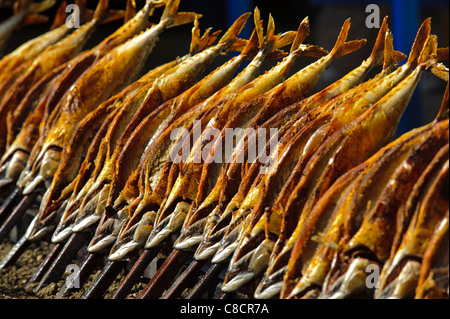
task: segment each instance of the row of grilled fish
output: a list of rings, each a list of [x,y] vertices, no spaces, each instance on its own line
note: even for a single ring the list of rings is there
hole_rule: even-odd
[[[253,11],[254,31],[248,40],[238,38],[251,13],[240,16],[223,36],[209,29],[200,34],[198,13],[178,12],[179,0],[148,1],[139,12],[130,0],[124,13],[108,10],[108,0],[100,0],[94,13],[83,16],[84,25],[74,30],[63,23],[0,59],[0,149],[2,154],[0,188],[28,196],[42,195],[39,210],[24,235],[25,241],[63,243],[74,233],[93,233],[87,247],[88,254],[107,253],[109,261],[122,260],[143,250],[157,250],[164,245],[190,252],[194,259],[228,266],[222,288],[223,292],[245,291],[255,298],[334,298],[357,297],[398,298],[448,298],[448,85],[439,113],[433,122],[394,139],[396,127],[425,69],[448,82],[448,70],[441,62],[448,59],[448,48],[439,49],[428,18],[422,23],[405,64],[398,65],[406,56],[394,50],[392,35],[384,18],[370,56],[358,67],[317,93],[314,88],[326,68],[335,60],[362,48],[366,40],[346,41],[351,21],[346,20],[330,52],[318,46],[303,44],[309,33],[309,19],[303,19],[297,30],[275,35],[275,22],[270,15],[265,30],[258,10]],[[165,29],[193,22],[190,53],[142,74],[143,65]],[[255,130],[265,142],[255,161],[248,157],[260,139],[236,136],[230,160],[213,161],[218,156],[224,160],[226,131],[238,128]],[[125,24],[92,49],[82,49],[98,25],[125,16]],[[205,74],[217,57],[228,52],[238,53],[210,73]],[[317,60],[296,72],[291,72],[295,61],[306,56]],[[148,27],[148,17],[159,7],[165,7],[159,22]],[[265,59],[280,59],[278,64],[263,74]],[[371,269],[380,273],[371,285]],[[277,130],[277,140],[270,139],[269,130]],[[366,79],[377,66],[381,69],[374,77]],[[236,75],[244,60],[250,62]],[[273,165],[262,169],[267,160]],[[186,148],[190,156],[181,155]]]

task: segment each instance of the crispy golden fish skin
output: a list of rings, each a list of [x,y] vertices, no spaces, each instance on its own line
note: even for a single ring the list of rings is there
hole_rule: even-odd
[[[158,125],[168,125],[170,122],[165,123],[156,121],[155,115],[160,112],[160,108],[172,109],[175,113],[172,121],[176,121],[181,114],[176,115],[180,109],[184,109],[188,110],[206,99],[213,99],[212,93],[225,85],[235,71],[237,66],[241,63],[243,57],[238,56],[229,61],[189,89],[177,97],[163,104],[145,118],[144,119],[142,125],[147,125],[147,118],[150,125],[153,118]],[[132,145],[139,142],[139,135],[135,136],[132,134],[128,139],[124,149],[117,158],[115,174],[111,183],[111,187],[108,196],[107,205],[114,205],[119,191],[126,186],[127,180],[130,173],[128,164],[122,157],[125,153],[133,150]],[[246,21],[248,13],[236,21],[234,25],[227,32],[222,38],[218,48],[227,43],[232,46],[240,42],[237,37]],[[103,231],[105,223],[110,223],[103,213],[102,219],[90,247],[95,250],[96,241],[104,236]],[[152,149],[147,145],[145,151],[141,157],[139,166],[143,165],[141,159],[145,157],[145,153]],[[201,52],[197,59],[209,53]],[[171,116],[169,112],[169,121]],[[117,232],[112,236],[116,236]]]
[[[284,237],[280,243],[274,247],[274,254],[273,263],[277,260],[286,260],[286,255],[289,255],[299,233],[313,205],[338,175],[327,175],[332,171],[346,162],[345,160],[337,160],[336,155],[353,153],[344,149],[340,142],[364,127],[356,123],[366,118],[370,121],[377,119],[376,114],[383,115],[385,111],[376,112],[383,104],[386,111],[391,110],[392,125],[387,119],[388,117],[380,116],[386,121],[385,126],[395,125],[406,104],[402,104],[398,110],[390,108],[391,97],[396,91],[399,97],[409,92],[405,84],[396,86],[391,92],[393,85],[404,82],[415,87],[421,68],[416,68],[418,59],[429,33],[429,20],[426,20],[419,31],[408,61],[409,66],[400,68],[386,79],[397,79],[394,83],[389,80],[382,84],[385,88],[378,86],[374,87],[382,97],[375,108],[371,107],[360,115],[366,108],[348,108],[342,112],[343,116],[337,117],[331,122],[339,128],[342,128],[325,140],[324,144],[316,151],[303,171],[303,175],[290,194],[284,208],[284,218],[291,221],[291,215],[295,216],[294,212],[299,212],[297,222],[283,223],[297,228],[287,231],[289,238]],[[368,140],[366,146],[372,149],[359,160],[355,159],[365,152],[358,152],[357,156],[352,156],[351,161],[356,160],[353,165],[349,163],[348,169],[361,162],[373,152],[380,148],[389,139],[390,135],[387,131],[385,136],[378,136],[378,138],[384,138],[384,142],[377,144],[373,141]],[[345,131],[354,125],[355,132],[344,138]],[[344,140],[343,145],[350,146],[350,142]],[[364,106],[364,98],[359,103]],[[359,120],[350,120],[359,116]],[[408,81],[413,77],[415,81]],[[385,79],[384,77],[380,82],[381,84]],[[296,192],[301,190],[301,195]],[[404,89],[403,94],[400,88]],[[282,253],[279,257],[274,257]],[[346,169],[340,172],[344,173]],[[322,160],[317,161],[320,157]]]
[[[47,17],[38,14],[50,8],[55,4],[55,0],[47,0],[40,3],[32,3],[35,1],[29,0],[21,0],[15,2],[14,7],[14,15],[10,17],[4,21],[0,24],[0,58],[1,58],[8,42],[14,31],[21,26],[43,23],[47,21]],[[1,67],[0,70],[1,73]]]
[[[263,213],[263,210],[260,209],[258,214],[258,211],[254,217],[253,215],[253,225],[255,225],[256,221],[257,223],[259,217],[257,216],[260,215]],[[261,221],[263,224],[264,222],[263,217],[262,216]],[[242,282],[237,279],[235,280],[240,282]],[[274,224],[275,225],[277,222],[274,223]],[[276,220],[278,219],[273,219]],[[268,227],[270,227],[269,225]],[[277,227],[276,225],[275,227]],[[249,277],[248,275],[247,277]]]
[[[219,203],[209,216],[205,226],[207,235],[203,237],[202,242],[196,252],[196,258],[202,259],[212,257],[226,229],[222,228],[226,225],[224,221],[231,217],[229,213],[235,209],[236,205],[240,205],[254,178],[255,173],[250,173],[258,170],[254,162],[247,173],[242,164],[232,163],[227,171],[223,171],[223,176],[219,177],[219,181],[216,185],[220,190],[220,195]],[[315,108],[322,108],[321,104],[331,106],[340,104],[354,96],[363,87],[364,83],[340,94],[338,92],[340,87],[345,88],[348,83],[357,83],[362,80],[357,78],[363,75],[359,71],[351,72],[340,81],[337,82],[335,87],[332,85],[315,95],[291,106],[284,110],[262,125],[262,127],[280,127],[280,137],[284,135],[284,131],[288,129],[290,123],[294,123],[292,130],[296,127],[300,127],[316,117],[311,114]],[[374,48],[372,55],[373,60],[378,60],[382,47],[379,42]],[[327,94],[337,94],[339,94],[325,103]],[[235,189],[234,185],[239,185],[239,191]],[[303,108],[310,111],[299,111]],[[245,178],[241,177],[243,174],[247,174]],[[362,69],[366,67],[363,62]],[[241,152],[246,152],[245,147]],[[212,197],[210,193],[208,200]],[[211,194],[214,196],[214,189]],[[219,184],[221,178],[223,182]],[[219,227],[215,230],[216,225]]]
[[[39,184],[43,182],[50,184],[54,174],[58,167],[60,161],[61,149],[66,146],[71,139],[76,126],[87,114],[95,109],[100,103],[119,91],[134,80],[144,63],[146,58],[153,48],[159,36],[166,28],[194,21],[195,14],[177,13],[179,1],[170,1],[167,5],[159,23],[153,26],[145,32],[112,50],[91,67],[72,87],[61,108],[61,113],[47,136],[39,154],[32,168],[32,178],[23,185],[25,194],[32,190]],[[34,219],[36,223],[31,223],[28,234],[31,236],[38,219]]]
[[[60,25],[41,35],[26,42],[0,59],[0,101],[2,100],[4,95],[8,89],[20,75],[24,73],[31,64],[34,58],[37,56],[49,46],[54,44],[61,39],[71,31],[65,24],[60,24]],[[61,19],[58,17],[63,16],[65,20],[65,11],[64,13],[65,6],[60,6],[60,7],[55,17],[55,21]]]
[[[250,280],[260,272],[264,270],[268,263],[271,250],[272,250],[279,232],[280,224],[280,218],[273,214],[268,213],[278,193],[277,188],[281,188],[285,183],[291,172],[296,160],[300,155],[312,152],[305,149],[308,140],[314,132],[326,122],[326,118],[320,118],[317,120],[312,120],[302,128],[303,132],[295,133],[296,129],[291,133],[286,133],[283,137],[284,142],[277,144],[280,149],[280,154],[277,161],[276,168],[269,171],[262,179],[257,187],[262,187],[263,189],[260,194],[261,198],[253,209],[250,223],[241,240],[240,244],[234,255],[226,279],[226,283],[230,282],[230,289],[234,289]],[[375,61],[383,57],[384,42],[384,38],[387,27],[385,18],[382,30],[380,30],[378,38],[370,59],[364,63],[358,68],[341,80],[344,84],[343,89],[353,81],[359,84],[368,68],[370,69],[370,63],[380,63]],[[318,100],[326,94],[324,89],[319,95]],[[328,90],[332,92],[339,88],[331,86]],[[283,148],[283,144],[287,144],[284,151]],[[377,52],[380,56],[374,58]],[[262,232],[267,233],[262,237]],[[247,246],[256,248],[249,249]],[[244,253],[239,250],[246,251]]]
[[[379,282],[379,286],[376,291],[375,297],[383,299],[388,298],[413,298],[418,281],[422,257],[431,238],[435,228],[446,213],[445,205],[448,205],[448,196],[445,192],[448,187],[448,144],[438,152],[433,161],[422,175],[409,197],[407,206],[413,201],[420,200],[420,203],[410,212],[412,215],[409,219],[409,224],[405,233],[401,229],[405,225],[401,225],[399,233],[402,233],[400,244],[393,246],[393,251],[390,257],[386,262],[381,272]]]
[[[113,49],[92,66],[72,87],[68,95],[62,102],[61,110],[56,122],[47,136],[38,156],[32,166],[32,180],[22,182],[25,194],[30,191],[39,183],[43,181],[49,183],[57,167],[60,155],[57,149],[62,148],[67,144],[77,123],[100,103],[124,87],[134,79],[142,67],[146,58],[153,48],[160,34],[168,27],[174,26],[178,1],[172,1],[167,7],[160,22],[138,36]],[[181,19],[181,24],[193,20],[194,14],[186,20]]]
[[[21,110],[25,113],[24,117],[30,110],[26,109],[15,109],[20,103],[30,89],[46,74],[63,64],[67,62],[79,54],[89,38],[103,18],[107,9],[108,1],[104,0],[99,2],[97,10],[93,19],[81,26],[69,35],[46,49],[34,59],[31,65],[24,74],[20,76],[10,88],[3,98],[0,104],[0,120],[2,120],[0,131],[0,152],[3,153],[6,146],[4,142],[7,139],[6,120],[8,113],[17,113]],[[18,117],[20,114],[14,114],[14,117]]]
[[[195,243],[199,243],[203,239],[202,228],[206,223],[208,217],[207,213],[212,211],[219,201],[223,189],[227,187],[225,183],[225,175],[228,167],[234,165],[210,163],[207,159],[202,169],[202,174],[197,197],[189,214],[184,224],[175,246],[180,249],[184,248],[186,249]],[[269,98],[258,107],[259,102],[258,99],[248,104],[234,115],[233,119],[228,122],[223,130],[233,127],[241,127],[241,128],[262,126],[260,127],[281,128],[285,121],[268,125],[264,123],[275,113],[281,112],[282,104],[274,101],[279,99],[274,89],[273,96]],[[362,81],[362,80],[372,67],[382,62],[383,55],[384,41],[381,41],[381,45],[378,45],[376,50],[374,49],[370,58],[361,65],[361,67],[354,70],[344,78],[324,89],[320,92],[306,99],[301,103],[311,108],[343,92]],[[210,154],[220,151],[213,147]],[[280,86],[277,91],[281,93],[284,89]],[[385,32],[385,21],[382,28]],[[237,144],[236,149],[241,148],[241,146]],[[289,104],[283,101],[284,105]],[[379,34],[384,34],[381,30]],[[306,69],[301,72],[306,73]],[[235,149],[235,153],[239,153]],[[237,179],[233,182],[237,183]],[[213,189],[211,185],[215,185]]]
[[[205,112],[205,111],[201,109],[206,107],[212,109],[216,103],[222,103],[219,98],[230,94],[234,90],[238,89],[243,86],[255,77],[257,70],[260,68],[262,60],[267,56],[274,55],[279,55],[277,48],[285,45],[292,41],[292,37],[293,33],[287,33],[283,35],[275,37],[278,41],[274,41],[275,45],[274,46],[271,40],[266,47],[262,47],[260,52],[255,51],[256,56],[247,68],[231,82],[229,87],[226,87],[204,103],[210,103],[210,107],[207,104],[196,107],[198,111],[195,111],[187,116],[198,116]],[[142,200],[135,214],[144,207]],[[139,226],[135,233],[140,234]],[[252,36],[257,40],[255,31]],[[259,12],[255,9],[255,18]],[[259,46],[256,40],[255,48]],[[135,218],[130,221],[135,223]],[[167,163],[170,168],[170,162]],[[143,238],[144,236],[136,235]],[[157,187],[161,188],[161,184]],[[186,122],[186,124],[192,124],[190,123]],[[228,100],[222,100],[226,102]],[[144,204],[146,199],[144,198]],[[128,226],[124,229],[128,229]],[[165,148],[169,150],[171,149]]]
[[[448,254],[449,250],[449,212],[442,220],[431,238],[423,257],[419,278],[415,294],[415,299],[448,299],[449,274],[448,270],[449,266],[449,258]]]
[[[334,296],[348,297],[361,295],[372,296],[374,291],[364,283],[367,275],[360,271],[371,264],[381,268],[389,255],[396,228],[395,223],[397,212],[402,200],[407,197],[413,186],[421,173],[437,152],[448,140],[448,121],[441,121],[422,134],[426,139],[422,141],[416,140],[410,145],[406,144],[406,154],[402,156],[400,148],[395,154],[382,158],[374,169],[366,174],[365,180],[370,181],[370,186],[362,186],[358,192],[353,196],[366,199],[358,206],[365,212],[363,221],[359,229],[351,239],[343,248],[340,265],[333,276],[338,278],[335,285],[328,289],[334,292]],[[351,283],[352,278],[360,278]],[[354,206],[350,206],[350,210],[355,210]],[[340,284],[340,277],[344,278]]]
[[[64,211],[58,226],[53,235],[52,240],[59,243],[66,235],[71,233],[68,228],[72,228],[74,220],[81,206],[89,197],[89,191],[96,179],[104,169],[108,161],[112,160],[114,147],[118,142],[118,134],[123,131],[123,127],[124,114],[130,104],[138,104],[144,100],[147,91],[157,79],[177,65],[178,59],[158,67],[150,71],[138,80],[104,103],[111,105],[111,110],[104,114],[91,114],[101,118],[103,123],[96,133],[85,154],[84,159],[80,166],[77,176],[71,180],[72,176],[68,178],[64,175],[65,165],[69,165],[70,160],[73,156],[68,155],[67,160],[61,162],[51,187],[54,199],[49,206],[44,209],[51,211],[57,209],[61,205],[65,205]],[[71,143],[79,144],[76,139],[72,139]],[[57,234],[64,231],[64,236]],[[78,127],[77,130],[82,130],[83,128]]]
[[[271,108],[282,107],[283,104],[289,104],[306,95],[314,85],[326,66],[334,59],[342,55],[349,53],[358,48],[362,45],[363,41],[354,41],[346,43],[346,32],[349,27],[349,21],[347,21],[344,27],[334,51],[303,70],[296,73],[281,83],[270,89],[267,93],[263,91],[257,98],[259,102],[252,103],[253,111],[263,107]],[[196,166],[194,157],[203,153],[208,154],[208,149],[199,149],[200,141],[199,139],[191,152],[191,157],[183,165],[182,172],[179,176],[165,202],[163,210],[172,205],[172,201],[177,201],[176,197],[181,195],[185,198],[195,199],[196,192],[188,196],[183,188],[183,184],[187,185],[188,180],[195,180],[200,177],[202,164]],[[230,124],[238,110],[234,102],[232,107],[224,106],[216,116],[211,120],[211,124],[202,134],[201,140],[204,140],[210,133],[211,128],[221,130],[226,126],[233,127],[236,125]],[[276,99],[279,95],[283,95],[285,99]],[[199,189],[195,185],[193,189]],[[158,231],[155,227],[155,233]]]
[[[37,142],[39,138],[43,139],[41,132],[47,131],[57,114],[59,101],[63,99],[64,95],[82,74],[91,66],[108,52],[114,48],[140,32],[145,28],[147,18],[155,5],[153,1],[148,1],[147,5],[137,14],[111,35],[109,36],[98,45],[91,49],[83,52],[65,64],[61,73],[48,84],[48,88],[43,94],[42,100],[28,117],[18,135],[13,141],[8,141],[8,147],[7,152],[3,155],[1,165],[10,167],[9,171],[14,172],[13,181],[17,179],[24,161],[26,162],[30,154],[31,158],[29,162],[33,162],[39,150],[38,146],[32,153],[32,148]],[[35,95],[42,83],[38,83],[29,94],[28,100],[31,104],[32,97]],[[15,125],[19,126],[16,117],[12,121]],[[25,101],[23,107],[27,107],[30,104]],[[55,73],[56,69],[47,76],[50,77]],[[17,157],[21,159],[16,162],[13,157]],[[39,82],[47,81],[49,79],[43,79]],[[13,135],[12,133],[8,136],[9,140]],[[17,150],[20,154],[14,155]],[[54,117],[51,113],[55,113]]]
[[[150,109],[152,103],[156,104],[160,104],[183,90],[196,80],[197,74],[193,71],[191,80],[185,76],[183,81],[175,80],[182,74],[186,75],[185,70],[194,69],[198,72],[203,71],[197,64],[207,63],[212,57],[208,55],[203,60],[194,57],[196,51],[200,51],[207,50],[208,47],[215,39],[218,33],[208,36],[209,31],[200,39],[197,34],[198,26],[198,21],[193,31],[193,42],[191,46],[194,51],[182,58],[178,58],[163,68],[159,67],[160,71],[155,73],[162,73],[152,81],[147,83],[133,95],[127,97],[118,111],[106,129],[104,137],[99,137],[96,139],[102,139],[101,148],[104,150],[96,156],[104,156],[104,159],[99,159],[92,176],[89,180],[85,181],[85,185],[78,183],[76,193],[73,194],[72,202],[66,207],[70,212],[71,207],[80,211],[76,219],[78,223],[85,218],[89,218],[89,223],[93,223],[101,218],[98,214],[92,215],[92,210],[83,208],[88,205],[97,212],[102,212],[103,208],[95,204],[98,191],[102,189],[102,194],[107,193],[108,185],[114,177],[115,164],[119,155],[123,151],[124,145],[129,137],[127,131],[135,129],[129,125],[135,118],[135,113],[143,109],[142,106]],[[167,72],[160,72],[167,67]],[[135,155],[139,155],[139,152],[135,150]],[[216,53],[212,50],[211,56]],[[87,227],[86,221],[84,221],[85,227]],[[105,152],[108,154],[100,155]],[[77,228],[82,226],[78,224]],[[84,165],[89,165],[88,162]]]
[[[153,82],[155,77],[172,66],[172,62],[149,72],[123,90],[100,105],[97,110],[89,114],[78,124],[69,144],[65,149],[62,155],[61,161],[50,186],[46,192],[41,203],[37,218],[41,220],[45,220],[45,227],[50,227],[62,213],[59,210],[65,196],[69,196],[69,190],[76,185],[82,186],[73,181],[80,175],[79,169],[70,171],[66,167],[77,165],[80,169],[84,166],[85,170],[80,171],[85,174],[88,167],[93,171],[94,165],[90,162],[93,161],[98,170],[103,152],[95,153],[99,150],[101,139],[98,132],[105,132],[106,129],[113,127],[113,120],[119,109],[122,101],[126,102],[128,95],[133,96],[133,93],[148,84]],[[81,192],[82,189],[78,188],[73,191],[78,195],[86,195],[86,192]],[[66,203],[64,209],[69,209],[71,206]],[[94,127],[99,127],[98,131],[94,130],[88,131]],[[77,172],[76,176],[68,174]],[[95,144],[92,149],[91,144]],[[80,179],[82,178],[87,176],[81,176]],[[96,158],[93,154],[97,154]]]

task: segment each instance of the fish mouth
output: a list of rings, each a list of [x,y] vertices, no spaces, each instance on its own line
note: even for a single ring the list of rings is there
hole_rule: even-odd
[[[212,258],[219,248],[220,246],[220,242],[218,242],[210,246],[199,246],[199,247],[195,253],[194,258],[197,260],[204,260]]]
[[[83,231],[91,226],[96,224],[100,219],[100,217],[95,215],[90,215],[78,221],[77,222],[72,228],[73,230],[73,232],[79,232]]]
[[[141,244],[137,242],[133,241],[128,242],[121,245],[115,249],[113,248],[113,252],[109,255],[108,259],[112,261],[124,259],[128,254],[141,246]]]
[[[283,281],[279,281],[259,291],[257,291],[254,293],[254,297],[257,299],[269,299],[274,297],[280,293],[282,289],[283,285]]]
[[[33,220],[29,226],[25,235],[28,240],[33,241],[39,241],[54,231],[55,227],[54,225],[36,227],[37,219],[37,215]]]
[[[88,249],[86,250],[90,253],[99,253],[103,251],[106,248],[112,245],[115,241],[117,237],[117,236],[109,234],[110,235],[105,236],[100,239],[95,239],[95,237],[91,243],[90,242]]]
[[[252,280],[254,278],[255,274],[252,272],[245,271],[237,275],[228,282],[223,285],[222,287],[222,291],[225,292],[231,292],[235,291],[245,284]]]
[[[285,272],[286,274],[287,266],[284,267],[278,270],[269,276],[265,276],[260,283],[255,291],[254,296],[257,299],[267,299],[276,297],[281,291],[284,284],[283,279]]]
[[[63,241],[67,239],[73,232],[73,226],[70,225],[62,229],[56,229],[52,236],[51,241],[54,243],[58,243]]]
[[[202,235],[196,235],[198,236],[193,236],[185,238],[180,241],[178,241],[174,244],[174,248],[177,249],[181,250],[185,250],[197,245],[200,244],[201,241],[203,237]]]
[[[236,241],[226,246],[221,246],[212,259],[212,263],[220,263],[225,261],[233,254],[235,250],[238,246],[238,242]]]

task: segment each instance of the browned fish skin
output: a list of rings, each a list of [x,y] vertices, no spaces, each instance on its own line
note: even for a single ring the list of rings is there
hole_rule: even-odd
[[[244,13],[224,32],[200,31],[200,13],[178,11],[181,0],[143,0],[138,9],[134,0],[126,0],[126,10],[108,10],[109,0],[97,0],[95,12],[86,8],[87,0],[75,0],[80,9],[81,28],[70,28],[66,23],[66,1],[59,7],[50,31],[23,45],[0,60],[0,164],[0,242],[14,229],[20,239],[0,263],[0,272],[12,266],[24,252],[43,243],[53,247],[27,284],[38,283],[36,290],[64,278],[64,267],[79,260],[83,285],[96,266],[103,268],[81,298],[103,297],[120,270],[125,275],[112,299],[126,298],[141,275],[152,277],[136,298],[197,298],[202,296],[255,298],[308,299],[443,299],[448,298],[449,119],[448,48],[438,48],[437,36],[431,34],[431,18],[423,20],[408,56],[394,50],[393,36],[385,16],[369,57],[345,75],[316,93],[313,88],[332,62],[359,49],[367,40],[347,41],[351,19],[344,20],[331,51],[304,43],[310,31],[309,17],[303,18],[296,30],[275,34],[275,20],[270,13],[264,22],[257,7],[253,12],[254,29],[248,40],[238,38],[252,13]],[[424,71],[448,83],[436,119],[394,139],[397,125]],[[185,53],[146,72],[141,68],[166,29],[193,22],[191,41]],[[33,11],[24,21],[38,23],[44,18],[35,14],[55,0],[18,0],[15,14],[1,31],[9,34],[30,11],[24,10],[26,3]],[[82,51],[87,39],[98,25],[125,18],[123,25],[92,48]],[[312,63],[293,71],[299,57],[313,57]],[[210,70],[218,56],[238,52]],[[56,298],[67,297],[69,287],[62,287]],[[268,59],[280,60],[265,71]],[[155,12],[161,15],[152,22],[148,20]],[[246,59],[249,64],[236,72]]]

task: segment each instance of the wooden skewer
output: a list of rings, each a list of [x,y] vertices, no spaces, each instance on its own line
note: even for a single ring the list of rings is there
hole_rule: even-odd
[[[78,272],[77,277],[79,281],[79,287],[82,287],[86,282],[95,269],[100,265],[103,260],[104,256],[103,254],[93,254],[87,253],[80,267]],[[69,285],[63,285],[61,289],[56,296],[56,299],[61,299],[66,296],[69,290],[73,288]]]
[[[0,271],[9,266],[15,263],[17,260],[28,247],[31,242],[24,236],[21,237],[21,238],[8,253],[1,262],[0,265]]]
[[[36,192],[31,193],[31,194],[24,196],[20,202],[2,224],[0,228],[0,242],[9,234],[11,230],[17,223],[21,219],[28,207],[32,204],[38,193]]]
[[[172,252],[150,281],[143,291],[139,294],[138,299],[155,299],[161,297],[161,295],[167,287],[167,286],[172,280],[172,279],[180,269],[185,263],[192,253],[187,251],[173,250]]]
[[[194,260],[186,269],[175,281],[171,286],[162,296],[161,299],[172,299],[179,298],[184,290],[187,288],[191,288],[195,283],[197,279],[202,267],[205,263],[205,261],[200,261]]]
[[[205,292],[213,283],[217,278],[217,277],[220,273],[225,267],[226,263],[219,263],[217,264],[213,264],[209,269],[202,277],[200,281],[193,287],[187,296],[186,299],[198,299],[202,297]]]
[[[6,218],[9,212],[12,207],[17,201],[21,194],[21,189],[18,187],[16,187],[5,200],[0,207],[0,223]]]
[[[86,232],[81,232],[77,233],[73,233],[66,243],[61,251],[41,280],[39,284],[34,291],[36,292],[49,284],[58,280],[64,273],[67,266],[74,258],[82,246],[87,240],[90,236],[90,234]]]
[[[25,287],[26,291],[33,283],[40,281],[45,273],[46,273],[53,262],[57,257],[59,253],[63,247],[63,243],[59,243],[54,245],[53,246],[45,258],[39,265],[37,269],[35,271],[32,276],[28,281]]]
[[[115,261],[108,261],[102,271],[99,275],[90,286],[82,297],[82,299],[98,299],[102,297],[115,279],[116,279],[118,275],[123,269],[128,261],[120,260]]]
[[[125,299],[135,284],[144,272],[147,267],[152,260],[157,256],[158,250],[154,249],[146,249],[141,255],[121,283],[118,289],[112,297],[112,299]]]

